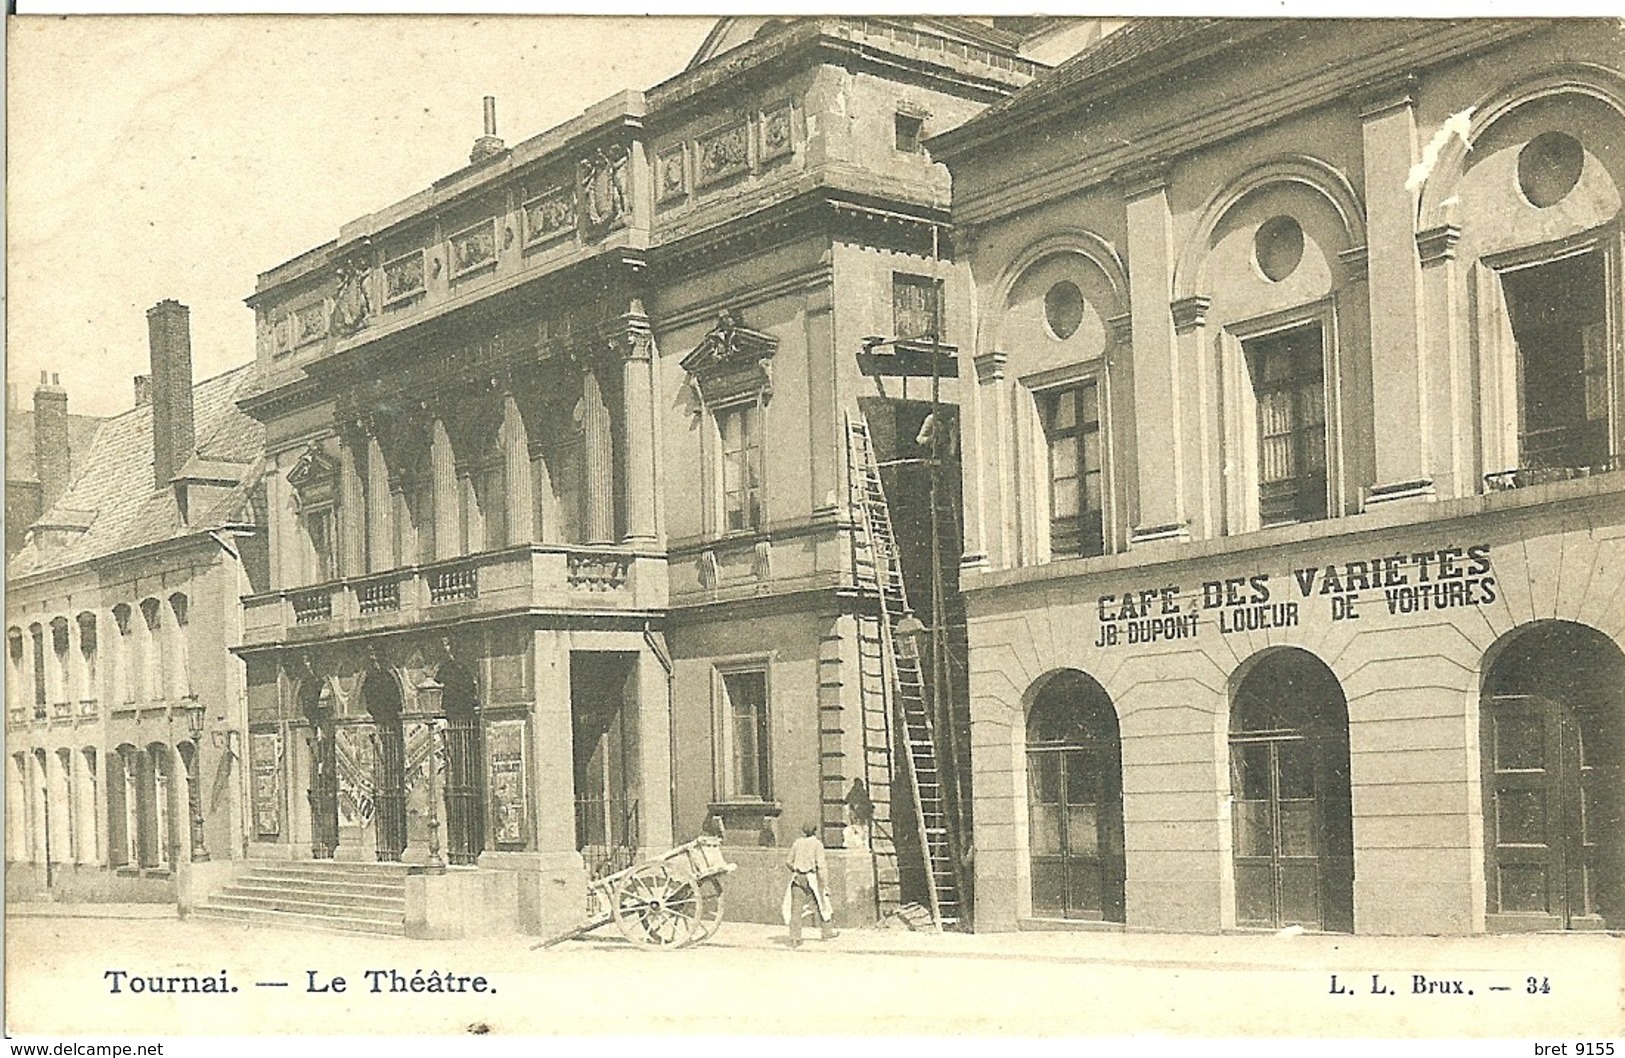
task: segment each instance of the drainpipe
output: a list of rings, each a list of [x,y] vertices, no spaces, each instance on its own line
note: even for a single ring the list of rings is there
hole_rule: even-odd
[[[677,741],[675,730],[674,701],[674,672],[672,660],[653,631],[651,623],[646,620],[643,631],[644,639],[650,650],[662,667],[666,676],[666,705],[668,736],[668,809],[671,820],[673,845],[677,844],[677,837],[679,826],[676,810],[677,804],[676,758]]]

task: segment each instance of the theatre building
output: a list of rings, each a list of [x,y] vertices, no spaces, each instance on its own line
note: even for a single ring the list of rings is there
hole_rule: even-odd
[[[493,101],[468,164],[416,195],[344,225],[333,240],[262,274],[249,301],[258,322],[259,389],[241,405],[267,428],[270,589],[244,599],[253,877],[238,880],[209,913],[296,912],[351,926],[444,935],[518,929],[545,934],[577,923],[586,879],[709,831],[728,845],[730,917],[777,919],[785,848],[811,822],[830,844],[841,916],[852,922],[878,913],[876,851],[843,847],[852,780],[866,778],[856,623],[873,600],[855,586],[844,417],[875,389],[857,366],[864,336],[967,335],[969,288],[946,252],[948,176],[919,146],[1049,68],[1021,53],[1100,26],[1027,19],[1017,31],[963,19],[722,19],[685,72],[647,91],[626,91],[510,148],[497,136]],[[322,881],[346,880],[384,897],[372,922],[321,899]],[[943,326],[921,322],[940,303]]]
[[[193,384],[187,307],[166,299],[146,312],[153,373],[136,378],[135,408],[102,420],[83,450],[74,452],[77,473],[61,484],[42,458],[45,507],[8,563],[6,602],[6,899],[190,903],[227,876],[244,849],[242,801],[245,670],[227,651],[241,637],[239,597],[264,586],[264,536],[250,495],[258,478],[262,431],[234,405],[253,380],[251,364]],[[65,441],[66,393],[53,385],[36,393],[36,408],[57,402],[59,414],[37,413],[34,427],[43,444]],[[68,451],[57,448],[64,473]]]
[[[1625,38],[1615,21],[1145,21],[1133,23],[927,147],[953,171],[953,215],[975,286],[974,384],[962,401],[978,930],[1077,922],[1179,931],[1282,928],[1397,935],[1625,926],[1625,508],[1621,193],[1625,186]]]

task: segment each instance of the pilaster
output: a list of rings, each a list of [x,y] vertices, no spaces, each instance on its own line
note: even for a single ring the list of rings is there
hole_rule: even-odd
[[[1166,170],[1158,165],[1128,171],[1118,178],[1126,199],[1127,257],[1135,263],[1129,274],[1131,311],[1133,394],[1140,518],[1131,535],[1131,545],[1167,539],[1189,539],[1183,488],[1185,440],[1178,426],[1183,420],[1183,400],[1173,316],[1169,309],[1173,266],[1172,221]]]
[[[1413,78],[1403,78],[1372,87],[1355,100],[1361,118],[1367,215],[1368,269],[1373,377],[1384,381],[1373,402],[1375,481],[1366,499],[1366,507],[1386,502],[1431,498],[1434,490],[1430,462],[1427,364],[1422,355],[1422,313],[1420,264],[1415,236],[1417,189],[1410,180],[1417,153]]]

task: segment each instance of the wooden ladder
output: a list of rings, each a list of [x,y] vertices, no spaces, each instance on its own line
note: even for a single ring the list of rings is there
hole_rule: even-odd
[[[866,781],[876,808],[871,845],[874,853],[877,900],[881,916],[902,909],[899,863],[891,816],[891,788],[894,771],[894,749],[905,765],[925,873],[931,918],[938,927],[955,924],[960,916],[956,876],[950,848],[942,782],[918,653],[894,637],[895,624],[910,612],[889,511],[866,422],[849,414],[846,419],[850,493],[853,518],[852,550],[856,587],[879,602],[875,612],[861,607],[857,620]]]

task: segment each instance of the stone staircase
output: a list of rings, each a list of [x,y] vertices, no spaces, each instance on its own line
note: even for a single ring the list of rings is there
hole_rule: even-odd
[[[404,935],[406,866],[386,863],[342,863],[331,861],[256,862],[246,875],[229,884],[194,910],[196,917],[291,928]]]

